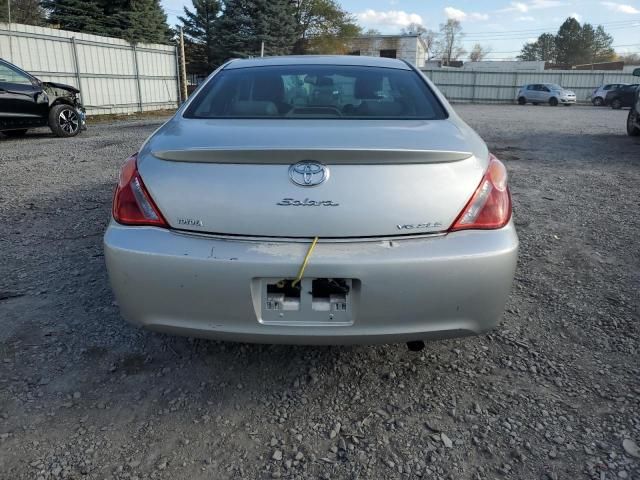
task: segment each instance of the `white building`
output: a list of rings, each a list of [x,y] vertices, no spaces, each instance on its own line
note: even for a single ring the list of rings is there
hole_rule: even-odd
[[[357,37],[348,42],[349,52],[350,55],[356,55],[395,58],[405,60],[419,68],[424,67],[426,55],[427,47],[423,39],[418,35],[375,35],[367,36]]]

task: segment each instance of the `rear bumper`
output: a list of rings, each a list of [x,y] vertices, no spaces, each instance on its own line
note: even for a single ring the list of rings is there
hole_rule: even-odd
[[[496,231],[464,231],[442,236],[412,239],[340,243],[318,243],[305,273],[305,278],[357,278],[359,287],[353,298],[353,323],[347,326],[274,325],[261,322],[260,278],[294,278],[308,248],[309,243],[235,240],[191,235],[155,228],[122,226],[112,222],[104,236],[105,256],[111,283],[123,315],[129,322],[157,331],[215,339],[264,343],[327,344],[387,343],[445,338],[476,334],[489,330],[498,322],[509,294],[517,261],[518,240],[513,224]]]

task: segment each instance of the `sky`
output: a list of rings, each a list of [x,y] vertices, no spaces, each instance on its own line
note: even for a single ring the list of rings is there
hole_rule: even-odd
[[[523,44],[536,39],[539,34],[547,32],[556,33],[559,26],[567,17],[572,16],[580,21],[604,26],[605,30],[613,36],[615,50],[620,53],[640,53],[640,0],[624,0],[620,2],[599,0],[491,0],[480,2],[461,1],[407,0],[338,0],[342,7],[356,16],[358,23],[366,29],[373,28],[387,34],[396,34],[403,27],[413,22],[437,31],[440,25],[449,18],[460,20],[465,34],[463,45],[468,51],[477,43],[492,50],[487,59],[502,60],[512,59],[517,56]],[[177,23],[176,16],[182,12],[183,5],[191,6],[191,0],[162,0],[171,24]]]

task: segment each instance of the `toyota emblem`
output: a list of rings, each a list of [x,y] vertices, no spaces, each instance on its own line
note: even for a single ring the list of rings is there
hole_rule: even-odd
[[[329,169],[320,163],[315,161],[302,161],[289,166],[289,176],[292,182],[300,186],[307,187],[311,187],[319,185],[326,181],[329,177]]]

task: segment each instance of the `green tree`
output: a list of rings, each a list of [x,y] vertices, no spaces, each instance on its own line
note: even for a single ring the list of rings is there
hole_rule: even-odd
[[[583,30],[579,22],[575,18],[570,17],[561,25],[556,36],[555,42],[557,54],[556,62],[570,65],[584,63],[584,47],[583,43],[584,39]]]
[[[97,0],[43,0],[42,5],[48,12],[48,23],[55,27],[66,30],[102,35],[106,35],[109,33],[103,21],[103,12]]]
[[[160,0],[131,0],[129,6],[128,11],[124,11],[124,29],[122,37],[132,43],[168,43],[172,36],[172,33],[167,24],[167,16],[160,4]]]
[[[290,0],[253,0],[249,10],[249,15],[252,20],[252,27],[255,40],[259,45],[264,41],[265,51],[265,55],[284,55],[290,53],[296,40],[297,31],[294,14],[293,6]]]
[[[518,58],[522,60],[540,60],[565,64],[574,65],[609,61],[615,59],[615,53],[612,47],[613,37],[607,33],[602,26],[594,27],[586,22],[583,26],[574,18],[568,18],[561,26],[556,35],[546,33],[540,36],[536,42],[525,44]]]
[[[552,34],[546,33],[539,36],[535,42],[526,44],[517,58],[524,61],[535,61],[556,62],[556,37]]]
[[[615,60],[616,56],[615,52],[612,46],[614,40],[612,36],[605,31],[603,26],[599,25],[595,31],[593,42],[591,46],[591,57],[593,62],[603,62]]]
[[[221,4],[219,0],[192,0],[193,11],[184,6],[184,15],[177,17],[182,25],[189,47],[185,46],[190,54],[187,58],[189,63],[188,69],[191,73],[195,71],[204,73],[212,70],[223,61],[218,42],[218,37],[217,33]]]
[[[218,32],[219,44],[222,55],[225,60],[229,58],[253,56],[260,52],[253,36],[253,21],[251,17],[251,2],[248,0],[226,0],[224,10],[218,22]]]
[[[12,23],[16,23],[40,26],[46,23],[44,11],[40,4],[40,0],[9,0],[11,8],[11,19]],[[0,22],[8,22],[9,18],[9,14],[8,10],[9,4],[6,0],[0,0]]]
[[[259,56],[262,42],[264,42],[266,55],[278,55],[290,53],[296,38],[296,26],[293,7],[290,0],[227,0],[218,25],[219,42],[221,49],[227,57],[238,57]]]
[[[293,50],[296,54],[317,53],[346,53],[348,40],[361,34],[361,29],[357,24],[353,16],[341,8],[335,0],[292,0],[295,20],[297,27],[297,38]]]
[[[160,4],[160,0],[43,0],[42,5],[48,12],[48,23],[58,28],[85,33],[123,38],[133,43],[167,43],[171,37],[171,32],[167,24],[166,15]]]

